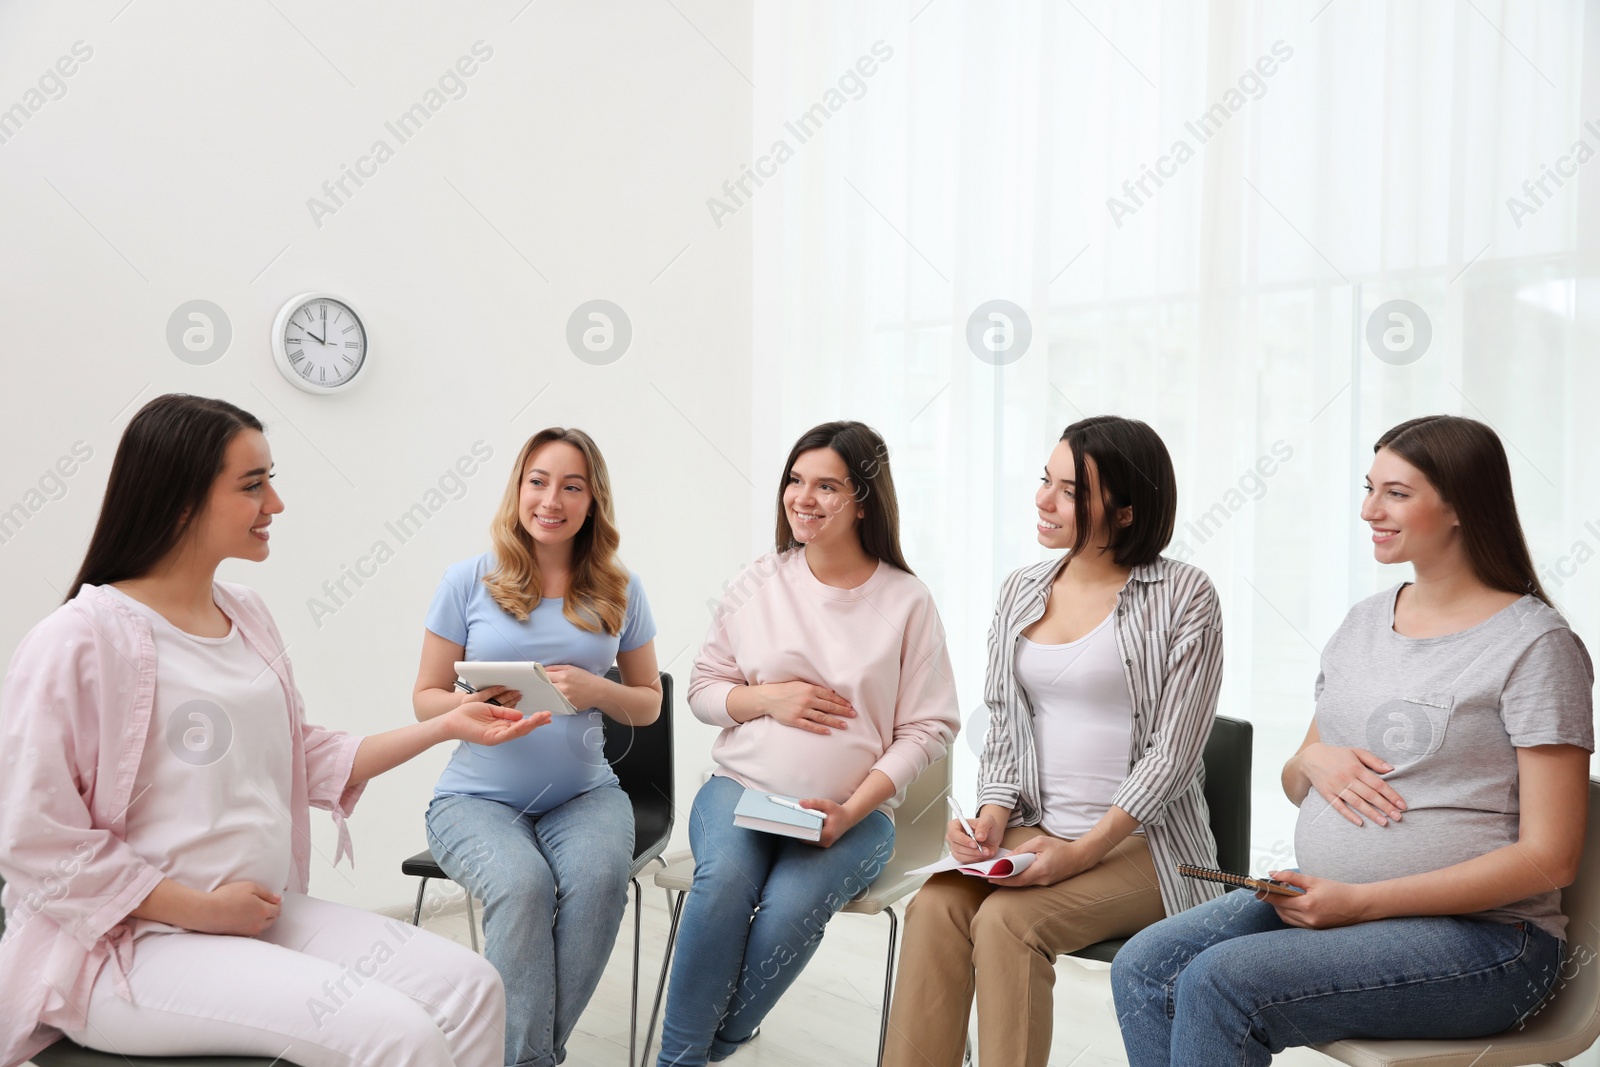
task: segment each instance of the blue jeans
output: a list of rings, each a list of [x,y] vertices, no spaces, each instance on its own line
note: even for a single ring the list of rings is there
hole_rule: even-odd
[[[537,817],[498,802],[468,795],[436,796],[426,815],[429,845],[441,869],[484,903],[486,956],[502,976],[506,992],[505,1064],[509,1067],[554,1067],[565,1059],[565,1044],[601,978],[625,911],[634,843],[633,805],[616,784],[590,790]]]
[[[877,878],[893,851],[894,825],[882,811],[874,811],[827,849],[800,840],[734,826],[732,814],[744,788],[732,779],[714,775],[698,792],[690,816],[690,842],[696,862],[693,885],[682,912],[657,1067],[688,1067],[726,1058],[747,1040],[815,953],[829,919]]]
[[[1129,1067],[1265,1067],[1281,1049],[1347,1038],[1464,1039],[1498,1033],[1512,1027],[1544,1000],[1561,962],[1562,941],[1528,922],[1504,923],[1455,917],[1401,917],[1317,931],[1284,925],[1273,908],[1247,891],[1234,891],[1141,930],[1116,956],[1110,976]]]

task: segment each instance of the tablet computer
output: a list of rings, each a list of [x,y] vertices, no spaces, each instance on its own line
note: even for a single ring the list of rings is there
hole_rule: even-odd
[[[454,666],[459,678],[477,690],[499,685],[521,692],[522,698],[517,709],[527,715],[543,710],[555,715],[573,715],[579,712],[551,683],[542,665],[531,661],[456,661]]]

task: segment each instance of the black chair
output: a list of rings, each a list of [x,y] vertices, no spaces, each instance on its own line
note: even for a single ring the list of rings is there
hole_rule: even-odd
[[[628,727],[603,716],[604,754],[633,806],[635,826],[635,846],[630,878],[634,893],[634,939],[629,1064],[635,1059],[642,922],[642,886],[637,875],[651,862],[659,862],[670,838],[674,822],[674,759],[672,713],[673,680],[670,674],[661,673],[662,699],[659,719],[648,727]],[[420,878],[412,923],[419,926],[426,885],[430,879],[449,879],[426,849],[402,862],[402,874]],[[466,901],[470,934],[474,951],[478,948],[475,913],[470,892]],[[615,667],[606,674],[611,681],[620,681],[620,674]]]
[[[1209,823],[1217,845],[1217,867],[1222,870],[1250,874],[1251,784],[1253,729],[1248,721],[1217,715],[1203,754],[1205,800],[1209,810]],[[1109,963],[1128,939],[1111,939],[1090,945],[1068,955]]]
[[[286,1060],[255,1057],[206,1056],[160,1057],[126,1056],[87,1049],[63,1037],[55,1044],[35,1055],[29,1062],[39,1067],[156,1067],[275,1067],[297,1067]],[[5,913],[0,909],[0,938],[5,934]],[[0,878],[0,888],[5,884]]]
[[[1250,862],[1251,784],[1253,728],[1249,722],[1217,714],[1202,757],[1204,794],[1209,812],[1209,822],[1217,847],[1217,867],[1222,870],[1248,874]],[[1119,938],[1097,942],[1067,955],[1074,957],[1110,963],[1129,939]],[[969,1034],[963,1059],[964,1066],[972,1063],[972,1042]]]

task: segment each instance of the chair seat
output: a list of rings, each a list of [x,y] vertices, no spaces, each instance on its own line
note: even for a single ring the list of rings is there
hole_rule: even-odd
[[[1563,1039],[1536,1031],[1537,1017],[1525,1029],[1466,1040],[1371,1040],[1349,1039],[1313,1046],[1317,1050],[1351,1067],[1394,1067],[1425,1064],[1429,1067],[1525,1067],[1530,1064],[1562,1062],[1583,1052],[1591,1043],[1582,1034]]]
[[[438,865],[430,851],[426,850],[403,861],[401,865],[402,874],[407,876],[434,879],[446,879],[447,876]]]
[[[631,798],[633,802],[635,826],[635,853],[632,870],[634,875],[665,849],[671,826],[671,812],[664,802]],[[442,870],[429,850],[424,850],[402,861],[401,872],[405,876],[447,880],[448,875]],[[692,879],[692,863],[689,872]]]
[[[1119,950],[1127,944],[1127,939],[1109,939],[1085,947],[1068,955],[1072,957],[1097,961],[1107,963],[1111,963]]]
[[[65,1038],[36,1055],[30,1062],[39,1067],[275,1067],[296,1067],[288,1061],[256,1057],[203,1056],[163,1057],[125,1056],[86,1049]]]
[[[658,888],[679,892],[688,892],[692,887],[694,868],[694,861],[689,859],[670,864],[665,868],[654,875],[654,884]]]

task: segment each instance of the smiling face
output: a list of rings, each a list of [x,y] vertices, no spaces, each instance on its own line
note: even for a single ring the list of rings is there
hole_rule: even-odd
[[[283,502],[270,483],[272,463],[270,449],[263,433],[252,429],[241,429],[230,441],[224,453],[223,469],[212,485],[203,508],[186,533],[179,551],[193,552],[203,560],[219,562],[229,557],[263,562],[269,554],[267,529],[272,516],[284,510]]]
[[[1039,543],[1046,548],[1064,550],[1072,548],[1077,538],[1075,500],[1080,488],[1076,483],[1074,454],[1067,441],[1059,441],[1049,457],[1035,499],[1037,515],[1036,533]],[[1080,489],[1087,495],[1090,522],[1096,533],[1089,546],[1100,550],[1109,543],[1105,506],[1099,483],[1098,469],[1093,456],[1085,456],[1085,475],[1088,484]],[[1132,508],[1122,508],[1118,524],[1125,526],[1132,521]]]
[[[1375,559],[1381,563],[1430,562],[1460,547],[1460,525],[1454,508],[1447,504],[1422,472],[1386,447],[1376,453],[1366,480],[1366,492],[1360,512],[1361,517],[1371,528]]]
[[[519,516],[522,527],[536,543],[551,546],[567,543],[579,533],[592,509],[593,498],[588,467],[581,450],[566,441],[553,441],[534,451],[525,464],[519,490]]]
[[[800,544],[825,546],[840,543],[842,539],[858,539],[857,524],[865,512],[855,500],[844,459],[830,448],[819,448],[800,453],[791,468],[783,495],[783,506],[794,540]]]

